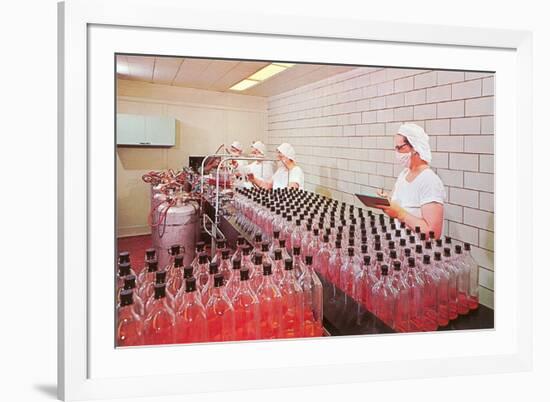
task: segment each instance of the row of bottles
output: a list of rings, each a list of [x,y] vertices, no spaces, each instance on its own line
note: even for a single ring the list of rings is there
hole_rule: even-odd
[[[175,246],[171,251],[172,261],[167,268],[160,271],[153,252],[149,250],[143,270],[137,277],[129,265],[129,255],[122,252],[119,257],[117,346],[133,346],[145,344],[158,344],[308,337],[322,336],[322,298],[323,292],[321,282],[313,269],[311,256],[302,261],[299,250],[295,250],[294,257],[283,259],[283,250],[275,249],[273,259],[265,245],[261,250],[256,250],[244,243],[244,238],[239,238],[237,250],[233,255],[220,241],[218,251],[211,262],[205,252],[203,243],[197,244],[197,255],[191,266],[183,267],[183,259]]]
[[[360,303],[397,331],[432,331],[454,319],[478,307],[479,299],[478,266],[470,253],[470,244],[453,245],[451,238],[435,239],[433,231],[425,235],[418,226],[412,230],[405,227],[404,223],[389,219],[382,214],[377,216],[368,210],[366,216],[362,209],[301,190],[284,189],[272,191],[243,189],[238,191],[235,200],[238,224],[246,231],[260,230],[255,237],[257,247],[266,242],[290,251],[296,245],[313,257],[314,269],[332,284],[330,302],[335,302],[336,288],[341,289],[345,294]]]

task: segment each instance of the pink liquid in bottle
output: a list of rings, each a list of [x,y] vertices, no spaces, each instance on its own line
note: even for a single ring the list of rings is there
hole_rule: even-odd
[[[236,325],[235,330],[235,340],[254,340],[259,338],[259,329],[260,315],[259,302],[257,297],[250,285],[248,269],[242,269],[240,272],[240,283],[236,293],[233,297],[232,302],[235,312],[235,321]]]
[[[235,339],[235,312],[232,304],[225,293],[224,284],[224,279],[222,274],[214,274],[214,289],[206,306],[207,326],[207,339],[212,342],[227,341],[231,341]]]
[[[185,292],[180,309],[176,313],[175,342],[180,343],[190,343],[203,342],[207,340],[207,331],[206,310],[200,299],[196,286],[196,279],[193,277],[185,279]]]
[[[294,338],[303,336],[304,305],[303,292],[292,271],[293,264],[291,259],[287,259],[285,262],[285,270],[283,278],[279,286],[283,298],[282,315],[282,338]]]
[[[148,314],[144,322],[144,343],[148,345],[169,344],[175,342],[175,333],[174,329],[175,325],[175,316],[173,311],[166,300],[166,292],[165,283],[154,284],[154,303],[150,306]]]
[[[282,296],[277,286],[273,280],[272,271],[272,265],[266,262],[263,266],[263,272],[262,281],[258,287],[257,294],[259,300],[260,316],[260,339],[273,339],[281,337],[282,303]]]

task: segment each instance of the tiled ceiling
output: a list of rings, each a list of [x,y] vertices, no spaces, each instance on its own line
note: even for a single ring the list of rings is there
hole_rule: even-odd
[[[217,60],[190,58],[141,56],[118,55],[117,60],[117,76],[123,79],[175,86],[266,97],[276,95],[301,86],[353,69],[355,67],[306,64],[297,64],[249,89],[242,91],[230,91],[229,88],[269,64],[264,62]]]

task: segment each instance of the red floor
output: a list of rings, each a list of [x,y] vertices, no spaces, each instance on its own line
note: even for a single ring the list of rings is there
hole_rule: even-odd
[[[118,252],[128,251],[130,254],[130,259],[132,267],[135,273],[139,273],[143,268],[144,259],[145,255],[145,250],[152,247],[151,235],[143,235],[141,236],[136,236],[120,238],[118,240]]]

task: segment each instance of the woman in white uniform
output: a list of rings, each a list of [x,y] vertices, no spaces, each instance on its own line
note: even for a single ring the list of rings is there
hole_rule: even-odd
[[[229,151],[230,154],[234,156],[239,157],[243,155],[243,148],[240,142],[236,141],[234,141],[231,145]],[[229,165],[236,171],[241,171],[242,168],[246,165],[246,161],[237,159],[229,161]]]
[[[406,226],[412,229],[419,225],[421,232],[428,234],[432,230],[437,238],[441,237],[443,225],[444,211],[444,205],[446,194],[442,181],[434,171],[430,169],[431,153],[428,136],[421,127],[415,124],[402,124],[394,138],[394,144],[397,160],[404,168],[398,177],[389,200],[390,206],[377,205],[389,216],[396,218],[401,221],[405,222]],[[388,197],[383,191],[379,191],[379,196]]]
[[[304,175],[303,171],[296,163],[296,153],[293,147],[287,143],[282,143],[277,149],[277,158],[279,162],[279,166],[273,175],[271,179],[263,180],[255,175],[251,174],[248,177],[249,181],[262,188],[271,189],[284,188],[288,187],[293,188],[304,188]]]
[[[273,165],[271,161],[252,161],[241,170],[247,175],[252,174],[253,176],[258,178],[264,181],[270,181],[273,175]],[[259,141],[255,141],[251,146],[250,156],[260,158],[264,158],[266,153],[266,146],[263,142]],[[246,183],[250,184],[249,182]]]

